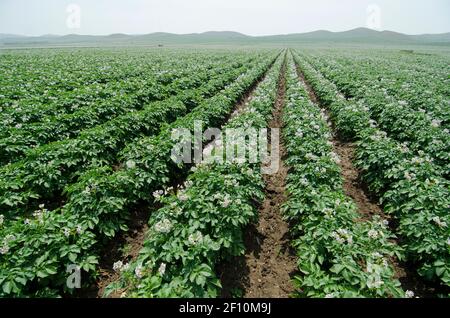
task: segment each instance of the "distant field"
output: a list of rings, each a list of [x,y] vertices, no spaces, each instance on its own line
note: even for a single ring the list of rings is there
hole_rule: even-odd
[[[121,48],[2,49],[0,59],[0,297],[216,297],[220,296],[299,297],[444,297],[450,296],[450,49],[445,46],[366,46],[356,43],[336,45],[328,42],[284,47],[274,44],[247,46]],[[279,128],[281,139],[280,169],[272,176],[261,173],[262,162],[175,163],[171,155],[176,143],[172,138],[172,130],[182,128],[193,133],[199,120],[205,128]],[[74,289],[68,282],[68,268],[81,270],[81,288]],[[199,144],[212,145],[216,152],[221,143],[203,138]],[[262,249],[259,257],[250,247],[256,244]],[[275,280],[264,281],[268,271]]]
[[[450,33],[414,35],[410,35],[389,31],[378,31],[366,28],[357,28],[342,32],[318,31],[294,34],[261,36],[251,36],[236,32],[225,31],[221,32],[210,32],[186,34],[175,34],[162,32],[136,35],[122,34],[98,35],[89,35],[71,34],[62,36],[54,35],[46,35],[34,37],[0,33],[0,48],[29,47],[72,47],[76,46],[95,47],[112,47],[148,46],[152,47],[165,46],[195,46],[204,45],[209,46],[213,45],[226,46],[272,46],[276,45],[282,47],[304,45],[320,45],[325,44],[333,46],[340,45],[393,46],[397,45],[408,46],[425,46],[450,47]]]

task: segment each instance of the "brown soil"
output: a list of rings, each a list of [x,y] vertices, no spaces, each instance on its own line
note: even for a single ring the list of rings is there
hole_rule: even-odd
[[[153,207],[151,212],[144,204],[142,207],[132,212],[131,216],[131,220],[128,225],[129,231],[110,241],[104,249],[104,254],[101,255],[100,262],[98,269],[99,275],[94,285],[89,288],[82,290],[78,297],[87,298],[101,298],[107,286],[118,279],[120,275],[113,271],[113,263],[120,260],[124,263],[126,263],[137,257],[143,245],[148,227],[147,222],[152,211],[156,210],[156,207]],[[120,297],[114,294],[109,297]]]
[[[367,187],[360,181],[360,172],[353,164],[355,153],[355,146],[353,143],[344,141],[339,138],[335,132],[331,141],[333,144],[334,152],[339,156],[340,160],[339,164],[344,181],[343,188],[346,195],[352,198],[358,209],[358,211],[361,216],[361,221],[370,219],[373,215],[378,215],[386,219],[390,219],[376,202],[374,202],[366,191]],[[300,79],[305,86],[312,102],[316,104],[319,107],[329,116],[328,110],[320,105],[320,103],[313,89],[307,81],[299,68],[297,69]],[[333,131],[337,130],[333,126]]]
[[[382,218],[390,220],[390,217],[385,214],[382,208],[367,195],[365,191],[366,187],[360,182],[360,174],[353,164],[355,149],[355,145],[352,143],[334,139],[333,141],[334,150],[338,155],[341,161],[340,164],[341,170],[344,180],[343,188],[346,195],[352,198],[354,202],[358,207],[358,211],[361,216],[361,221],[371,219],[372,216],[377,215],[381,216]]]
[[[116,253],[121,250],[121,248],[126,247],[122,254],[122,259],[125,259],[124,263],[137,258],[141,249],[142,249],[145,238],[145,233],[147,233],[148,227],[147,221],[148,221],[150,213],[141,213],[137,212],[133,218],[132,231],[127,233],[127,235],[121,240],[122,244],[118,243],[117,241],[113,243],[114,247],[107,249],[107,253],[105,256],[105,266],[100,271],[101,278],[98,281],[98,297],[102,297],[107,286],[119,278],[119,274],[113,271],[112,268],[115,255],[120,256]],[[117,262],[120,258],[116,258]]]
[[[285,187],[285,181],[288,171],[281,158],[279,171],[274,175],[264,175],[266,197],[259,210],[259,222],[248,227],[245,233],[244,241],[247,253],[224,264],[220,270],[223,287],[223,297],[231,297],[236,296],[250,298],[287,298],[295,291],[292,282],[292,276],[296,271],[296,258],[290,246],[289,225],[282,218],[280,208],[286,200]],[[282,110],[285,98],[285,66],[284,64],[280,77],[278,93],[272,120],[268,128],[282,128]],[[282,158],[286,152],[281,140],[279,151]]]
[[[297,73],[300,78],[301,82],[305,85],[306,89],[311,101],[315,104],[319,105],[319,101],[314,91],[307,81],[304,75],[299,68],[297,64]]]

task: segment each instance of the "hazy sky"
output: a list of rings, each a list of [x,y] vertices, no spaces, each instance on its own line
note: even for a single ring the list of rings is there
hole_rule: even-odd
[[[288,0],[0,0],[0,33],[9,33],[31,35],[76,33],[81,34],[106,34],[117,33],[140,34],[155,32],[190,33],[197,32],[231,30],[253,35],[279,34],[304,32],[322,29],[341,31],[364,26],[413,34],[450,32],[450,0]],[[77,5],[69,7],[70,3]]]

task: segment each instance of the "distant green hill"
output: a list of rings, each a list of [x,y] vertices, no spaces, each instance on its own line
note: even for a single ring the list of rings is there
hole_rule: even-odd
[[[434,45],[450,45],[450,33],[438,34],[410,35],[389,31],[377,31],[365,28],[358,28],[352,30],[341,32],[332,32],[323,30],[306,33],[281,35],[267,36],[250,36],[235,32],[226,31],[222,32],[211,32],[188,34],[174,34],[161,32],[142,35],[113,34],[105,36],[82,35],[72,34],[62,36],[52,35],[46,35],[38,37],[30,37],[7,34],[0,34],[0,45],[6,46],[32,46],[36,45],[61,46],[80,44],[89,46],[94,45],[187,45],[229,44],[234,45],[283,44],[290,45],[306,43],[353,43],[387,45],[391,44],[400,45],[419,45],[423,44]]]

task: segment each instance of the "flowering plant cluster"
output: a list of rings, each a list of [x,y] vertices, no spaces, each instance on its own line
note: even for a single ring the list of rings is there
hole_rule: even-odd
[[[258,204],[264,197],[263,189],[264,185],[259,166],[262,163],[221,163],[213,162],[201,164],[195,167],[184,186],[173,193],[166,191],[158,191],[153,194],[164,206],[152,215],[146,241],[138,259],[133,262],[128,271],[121,272],[121,279],[109,286],[106,296],[113,291],[120,292],[126,297],[217,297],[220,291],[221,283],[215,271],[216,265],[224,258],[244,254],[243,233],[244,227],[257,218]],[[278,80],[283,59],[280,57],[261,83],[257,87],[251,100],[244,110],[231,119],[224,128],[240,127],[244,124],[254,128],[265,128],[271,114],[276,97]],[[165,270],[163,274],[158,269],[163,265]],[[136,275],[136,268],[144,269],[139,271],[140,275]]]
[[[357,141],[357,165],[362,171],[364,180],[368,183],[370,190],[379,196],[386,212],[391,214],[397,218],[400,224],[396,232],[401,237],[402,247],[406,253],[406,259],[416,267],[420,275],[428,280],[440,282],[448,287],[450,280],[450,248],[449,244],[450,232],[447,226],[450,221],[450,184],[444,176],[446,172],[426,153],[422,151],[413,151],[406,144],[389,137],[387,133],[372,125],[363,104],[347,101],[335,91],[331,90],[332,85],[303,60],[298,57],[297,61],[301,66],[305,75],[314,87],[330,88],[322,100],[322,91],[317,90],[320,99],[329,109],[339,131],[349,131],[348,127],[353,123],[345,120],[350,117],[344,111],[349,108],[346,104],[353,104],[354,114],[359,113],[358,117],[368,119],[365,125],[353,126],[354,134],[352,138]],[[335,100],[328,98],[334,94]]]
[[[416,89],[409,92],[408,97],[412,92],[417,97],[404,100],[404,94],[396,89],[397,83],[392,83],[393,79],[385,80],[391,76],[397,81],[397,75],[385,75],[383,67],[374,67],[369,58],[369,63],[367,64],[358,61],[357,68],[353,58],[349,56],[337,62],[333,59],[316,57],[308,59],[325,77],[333,81],[336,85],[346,96],[362,102],[367,109],[374,124],[384,131],[392,138],[406,145],[412,151],[423,151],[441,168],[446,179],[450,179],[450,110],[443,84],[446,80],[447,74],[440,79],[428,80],[440,71],[433,65],[433,74],[428,77],[422,74],[416,78],[406,71],[399,71],[395,67],[395,74],[403,74],[408,80],[408,86],[412,86]],[[428,95],[429,89],[442,93],[422,100],[423,95]],[[426,86],[430,86],[427,91]]]
[[[73,112],[85,106],[92,106],[105,98],[112,98],[121,90],[127,89],[139,82],[137,78],[152,75],[157,82],[163,83],[167,77],[179,73],[177,66],[178,60],[174,54],[166,60],[162,60],[160,54],[143,52],[131,55],[127,52],[92,52],[86,51],[73,53],[44,51],[46,52],[30,51],[25,54],[18,54],[14,52],[3,54],[0,62],[3,75],[0,79],[0,100],[1,126],[6,128],[0,136],[4,137],[11,128],[21,128],[29,124],[43,121],[46,116]],[[163,75],[160,67],[169,62],[174,69],[172,74]],[[189,58],[193,57],[186,53],[184,57]]]
[[[12,218],[12,213],[5,214],[5,220],[0,231],[0,239],[2,243],[7,235],[13,234],[19,243],[9,242],[9,252],[1,256],[0,262],[0,295],[19,296],[29,295],[34,296],[47,289],[54,293],[65,291],[66,267],[72,264],[80,264],[81,269],[93,276],[99,252],[103,242],[114,237],[118,232],[127,230],[130,209],[141,200],[152,202],[151,193],[188,171],[189,165],[176,167],[169,157],[173,142],[168,136],[173,128],[184,127],[193,127],[194,120],[199,120],[212,125],[223,122],[235,104],[267,70],[275,59],[273,52],[258,53],[253,64],[246,65],[247,71],[213,97],[204,100],[187,115],[179,118],[170,125],[165,125],[158,136],[138,138],[126,147],[119,156],[123,162],[117,170],[101,164],[103,160],[93,161],[91,167],[80,175],[76,174],[62,182],[61,187],[68,185],[65,190],[67,201],[62,208],[46,213],[46,221],[38,227],[25,230],[27,214]],[[38,276],[40,267],[52,266],[45,279]],[[56,180],[63,172],[58,170],[53,176]],[[33,191],[19,192],[28,194]],[[211,88],[219,89],[220,85]],[[15,189],[13,184],[9,189]],[[76,231],[80,226],[81,232]],[[19,271],[25,274],[18,275]]]
[[[291,59],[288,79],[287,100],[284,117],[284,138],[288,154],[286,162],[290,168],[287,181],[288,199],[283,209],[286,216],[293,226],[292,232],[296,238],[293,244],[297,252],[300,274],[295,277],[299,297],[404,297],[405,293],[401,288],[398,280],[394,278],[394,269],[391,262],[392,257],[401,257],[401,250],[389,241],[394,237],[387,226],[387,222],[377,217],[367,221],[357,221],[359,216],[355,204],[343,193],[342,180],[339,164],[339,158],[334,154],[331,139],[331,130],[327,123],[327,119],[317,106],[311,102],[305,88],[299,81],[293,61]],[[302,135],[297,134],[301,129]]]
[[[90,102],[82,106],[77,104],[82,103],[85,97],[75,94],[70,101],[79,105],[74,109],[66,109],[57,103],[52,105],[54,111],[47,114],[43,117],[31,118],[24,122],[20,122],[8,129],[2,130],[0,134],[0,164],[15,162],[24,157],[33,149],[51,142],[76,137],[82,131],[102,124],[116,117],[126,115],[132,112],[142,110],[144,106],[152,102],[165,99],[189,89],[198,87],[212,76],[216,75],[213,71],[223,71],[224,60],[221,55],[218,60],[214,59],[206,60],[198,56],[191,56],[188,52],[185,58],[177,59],[168,57],[161,63],[155,63],[159,59],[159,55],[151,56],[148,62],[152,64],[142,68],[138,76],[123,78],[118,78],[116,82],[106,84],[106,89],[102,90],[89,91],[91,95],[95,97],[95,102]],[[40,109],[38,105],[25,107],[28,111],[33,110],[39,115]],[[172,71],[164,76],[157,75],[161,69]],[[233,63],[232,59],[228,56],[228,62]],[[19,103],[26,102],[21,99]],[[234,66],[239,65],[238,61]]]
[[[79,174],[89,169],[93,165],[113,165],[117,159],[117,154],[126,144],[143,135],[150,136],[157,134],[166,123],[173,122],[176,118],[181,117],[204,101],[217,93],[253,64],[244,66],[238,61],[226,66],[212,59],[209,63],[205,63],[206,70],[199,71],[183,79],[183,89],[172,90],[171,94],[176,95],[163,101],[159,101],[146,104],[140,111],[126,113],[95,127],[81,131],[77,137],[47,144],[29,151],[24,159],[15,163],[7,165],[0,169],[0,208],[13,213],[23,213],[23,209],[29,207],[33,209],[33,202],[37,200],[51,200],[60,195],[66,185],[74,182]],[[200,85],[205,78],[209,78],[209,82]],[[191,65],[190,70],[195,69]]]
[[[438,55],[421,56],[414,54],[409,56],[404,54],[390,51],[387,55],[380,52],[368,55],[362,52],[343,50],[339,52],[333,51],[331,58],[327,51],[314,52],[314,58],[311,62],[317,61],[323,68],[323,72],[328,74],[332,80],[339,81],[341,87],[346,94],[356,96],[361,96],[366,93],[368,87],[382,92],[385,97],[393,97],[398,101],[398,105],[426,114],[429,119],[434,122],[436,126],[440,125],[444,128],[450,128],[450,110],[448,106],[448,73],[446,69],[448,65],[448,60]],[[319,67],[318,63],[314,65]]]

